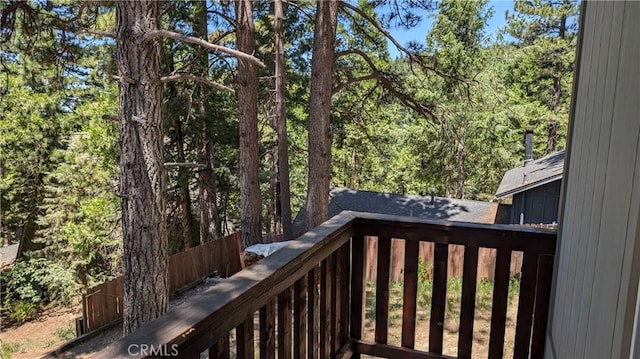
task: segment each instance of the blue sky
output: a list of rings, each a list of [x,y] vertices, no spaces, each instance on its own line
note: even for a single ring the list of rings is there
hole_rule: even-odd
[[[392,29],[391,32],[393,35],[401,44],[405,45],[409,42],[414,41],[425,45],[425,39],[434,19],[425,13],[423,19],[418,26],[410,30],[396,29]],[[488,22],[486,30],[486,34],[494,38],[498,30],[506,24],[505,13],[506,9],[513,13],[513,1],[503,0],[498,1],[489,1],[488,7],[493,7],[494,12],[493,16]],[[389,42],[389,51],[392,58],[400,55],[393,45]]]

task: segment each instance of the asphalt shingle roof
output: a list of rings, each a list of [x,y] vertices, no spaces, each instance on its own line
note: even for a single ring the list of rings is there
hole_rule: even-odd
[[[422,196],[402,194],[395,194],[352,190],[345,188],[334,188],[330,191],[329,208],[329,219],[344,210],[414,217],[421,218],[494,224],[499,203],[436,197],[432,203],[430,196]],[[298,214],[294,222],[294,231],[298,231],[303,228],[304,208]]]
[[[546,156],[531,162],[524,166],[512,169],[506,172],[496,193],[496,197],[500,198],[512,195],[518,193],[561,179],[563,174],[565,150],[563,150]]]

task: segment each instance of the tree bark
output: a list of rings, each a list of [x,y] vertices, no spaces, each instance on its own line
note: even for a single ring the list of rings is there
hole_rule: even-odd
[[[204,243],[219,238],[221,231],[219,224],[219,219],[217,195],[218,190],[216,176],[214,171],[216,163],[213,143],[209,135],[209,127],[207,119],[207,114],[205,102],[207,94],[207,89],[201,85],[197,93],[198,113],[202,126],[197,138],[198,153],[199,163],[206,165],[204,169],[200,170],[198,175],[199,193],[200,221],[199,233],[200,237],[200,243]],[[196,2],[194,29],[195,35],[208,41],[207,19],[206,0]],[[208,74],[208,60],[207,56],[203,56],[201,60],[197,63],[194,69],[198,74],[206,78]]]
[[[218,225],[219,219],[217,203],[217,188],[216,179],[214,171],[215,166],[213,146],[204,129],[198,136],[199,162],[208,166],[198,172],[199,189],[200,225],[199,229],[200,233],[200,243],[204,243],[218,238],[221,232]]]
[[[120,149],[121,175],[124,275],[123,331],[125,335],[166,312],[169,295],[165,196],[166,176],[163,160],[163,134],[161,114],[162,89],[159,83],[160,67],[160,40],[144,41],[145,33],[158,29],[159,8],[156,0],[116,1],[117,60],[123,81],[119,84]]]
[[[335,59],[335,51],[334,47],[336,32],[338,2],[334,0],[318,0],[314,33],[314,41],[312,57],[312,74],[308,123],[308,184],[307,197],[305,205],[306,219],[306,226],[309,230],[328,219],[328,199],[331,180],[331,144],[330,121],[332,86],[332,76]]]
[[[178,181],[180,197],[181,219],[182,224],[183,240],[185,249],[193,247],[193,218],[191,206],[191,200],[189,186],[189,174],[191,173],[182,166],[178,166]],[[185,162],[184,141],[182,130],[182,125],[179,116],[174,116],[174,122],[175,140],[177,155],[177,160],[181,163]]]
[[[238,97],[240,140],[240,207],[242,243],[245,247],[262,242],[261,219],[261,197],[259,180],[258,135],[257,100],[257,73],[256,66],[252,63],[242,59],[238,59],[238,78],[239,86]],[[237,28],[236,34],[237,38],[237,49],[248,54],[253,54],[255,50],[255,33],[252,4],[252,0],[236,0],[235,5]]]
[[[357,166],[357,152],[355,144],[352,148],[351,165],[351,172],[349,185],[349,189],[354,190],[356,189]]]
[[[282,224],[283,234],[283,240],[289,240],[293,238],[290,190],[287,129],[286,118],[287,114],[286,109],[286,92],[284,46],[284,13],[282,0],[274,0],[275,34],[275,109],[275,118],[278,136],[278,158],[277,162],[278,170],[278,196],[280,208],[280,219]]]

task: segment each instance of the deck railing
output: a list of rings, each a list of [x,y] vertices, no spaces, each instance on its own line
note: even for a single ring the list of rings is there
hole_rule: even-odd
[[[464,245],[464,257],[457,350],[457,358],[472,357],[478,256],[479,248],[496,248],[496,261],[492,300],[488,354],[489,358],[502,358],[504,351],[511,255],[513,251],[522,251],[523,257],[514,346],[514,358],[542,357],[551,282],[556,233],[541,229],[445,222],[351,212],[343,212],[280,250],[185,303],[98,353],[99,358],[129,357],[133,356],[198,358],[201,353],[208,353],[208,358],[228,358],[233,354],[238,358],[276,358],[308,358],[358,357],[362,354],[391,358],[449,358],[443,354],[443,337],[446,306],[448,245]],[[428,329],[417,328],[418,250],[421,241],[434,242],[434,254],[428,347],[428,351],[414,349],[417,331]],[[395,346],[388,343],[389,325],[389,263],[392,238],[405,241],[405,259],[402,304],[401,343]],[[365,244],[372,237],[378,237],[378,266],[375,287],[375,333],[372,341],[363,340],[363,328],[366,319]]]

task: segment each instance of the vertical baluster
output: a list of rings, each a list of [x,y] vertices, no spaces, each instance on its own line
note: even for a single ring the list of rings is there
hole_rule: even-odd
[[[447,274],[448,260],[448,245],[441,243],[435,243],[434,248],[433,288],[432,289],[432,302],[430,323],[429,346],[430,351],[438,354],[442,354],[443,344],[443,334],[446,299]]]
[[[538,253],[534,252],[525,252],[523,256],[522,274],[521,277],[516,328],[514,351],[514,358],[528,358],[530,346],[530,340],[531,336],[536,285],[536,277],[538,266]]]
[[[254,344],[253,321],[253,315],[249,315],[244,322],[239,325],[236,329],[237,347],[237,358],[254,358]]]
[[[337,334],[338,340],[338,350],[348,341],[348,326],[349,294],[349,281],[350,275],[349,254],[350,244],[347,243],[341,247],[338,253],[339,266],[340,270],[339,279],[339,289],[340,297],[339,295],[338,322]]]
[[[292,290],[290,286],[282,292],[278,297],[278,359],[290,359],[292,352],[292,335],[291,331],[292,327],[292,315],[291,311],[292,307]]]
[[[308,353],[308,358],[319,358],[319,344],[320,322],[319,312],[320,304],[320,297],[318,292],[318,288],[320,276],[320,272],[318,267],[313,267],[315,268],[308,273],[308,297],[309,295],[308,303],[309,307],[308,316],[308,342],[309,346]]]
[[[306,356],[307,334],[306,336],[307,314],[307,276],[305,275],[294,284],[294,292],[293,296],[294,302],[293,307],[294,305],[294,331],[293,335],[294,347],[294,359],[304,359]]]
[[[462,292],[460,318],[459,338],[458,343],[458,358],[471,358],[472,350],[474,318],[477,281],[478,257],[479,247],[465,246],[464,252],[463,275]]]
[[[340,330],[337,325],[340,323],[340,298],[342,291],[340,287],[340,279],[342,268],[340,268],[340,256],[339,254],[342,247],[339,247],[331,256],[331,262],[333,270],[331,277],[331,308],[333,314],[331,317],[331,357],[335,356],[340,348],[340,341],[338,338],[338,334]]]
[[[531,358],[542,358],[544,353],[545,338],[550,299],[553,268],[553,256],[549,255],[539,255],[538,271],[536,287],[536,293],[534,319],[531,349]]]
[[[496,258],[493,298],[492,306],[491,327],[489,346],[489,358],[503,358],[504,346],[505,329],[507,309],[510,269],[511,253],[510,249],[498,248]]]
[[[362,333],[364,313],[364,277],[365,255],[365,247],[364,236],[360,235],[353,235],[351,242],[351,265],[352,263],[350,298],[351,309],[350,314],[350,337],[353,339],[362,339]],[[359,359],[360,355],[356,353],[351,358]]]
[[[259,310],[259,321],[260,359],[275,359],[275,344],[276,340],[275,335],[275,300],[271,299],[266,305]]]
[[[321,262],[320,271],[320,353],[320,358],[326,358],[330,356],[331,350],[331,338],[332,316],[333,316],[331,304],[332,294],[331,282],[332,272],[332,256],[330,256]]]
[[[225,335],[217,342],[213,346],[209,348],[209,359],[229,359],[230,357],[229,339],[229,335]]]
[[[387,343],[388,329],[389,292],[389,279],[391,252],[391,237],[378,237],[378,257],[376,279],[376,315],[375,338],[375,342],[385,344]]]
[[[416,324],[417,296],[418,274],[419,241],[411,240],[405,240],[404,284],[403,303],[402,332],[401,346],[413,349],[415,344],[415,328]]]

